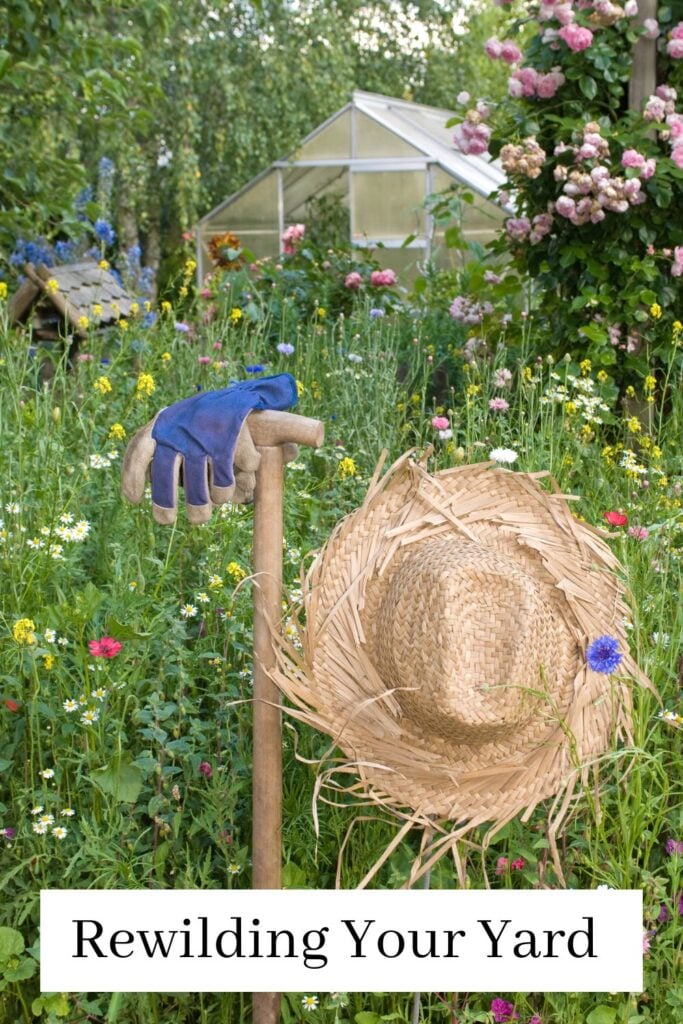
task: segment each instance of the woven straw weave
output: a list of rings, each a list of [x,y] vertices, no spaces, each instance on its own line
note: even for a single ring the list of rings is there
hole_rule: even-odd
[[[486,821],[497,827],[579,780],[587,764],[609,749],[617,737],[630,737],[631,684],[651,685],[629,655],[624,623],[628,621],[617,561],[598,532],[572,517],[566,496],[544,492],[535,475],[508,471],[484,463],[431,474],[405,455],[379,481],[377,472],[363,505],[339,523],[305,577],[300,645],[281,642],[273,677],[294,706],[293,714],[329,734],[345,754],[371,799],[424,823],[448,819],[464,832]],[[611,677],[588,669],[584,653],[592,640],[606,633],[617,638],[624,659]]]

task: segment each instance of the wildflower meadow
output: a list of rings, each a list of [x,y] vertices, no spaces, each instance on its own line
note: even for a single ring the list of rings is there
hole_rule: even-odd
[[[473,198],[461,187],[427,201],[434,223],[449,226],[438,259],[392,269],[391,252],[326,237],[324,217],[285,225],[277,258],[256,256],[232,230],[207,241],[213,271],[198,282],[193,225],[220,156],[228,164],[226,133],[207,120],[202,129],[190,86],[198,96],[229,95],[236,123],[250,127],[229,137],[237,167],[252,172],[246,151],[277,157],[268,149],[269,114],[247,119],[242,93],[214,55],[214,37],[184,11],[150,4],[148,24],[138,25],[138,11],[120,31],[73,54],[73,75],[81,74],[86,116],[65,99],[64,120],[54,125],[30,110],[29,73],[50,51],[25,4],[9,3],[8,28],[21,29],[0,63],[14,101],[28,93],[8,166],[6,211],[0,217],[0,1024],[236,1024],[253,1019],[249,993],[40,993],[39,895],[41,889],[250,889],[252,850],[252,505],[222,505],[205,525],[191,526],[182,509],[173,527],[154,522],[149,493],[140,507],[120,496],[121,463],[128,440],[165,406],[202,391],[286,371],[295,377],[299,412],[325,422],[325,445],[301,449],[285,469],[282,631],[296,639],[294,609],[302,593],[302,574],[339,519],[359,506],[382,453],[424,455],[432,471],[478,462],[496,463],[508,472],[546,473],[542,484],[569,496],[575,518],[599,529],[622,566],[632,619],[626,624],[630,653],[653,684],[653,692],[633,684],[633,730],[591,765],[591,785],[574,795],[558,836],[555,862],[547,806],[541,803],[525,822],[515,818],[487,843],[485,826],[460,843],[460,873],[447,857],[432,868],[432,889],[635,889],[643,892],[643,992],[284,992],[280,1011],[284,1024],[681,1024],[683,1022],[683,8],[677,0],[643,19],[636,2],[498,0],[470,29],[476,56],[463,43],[461,69],[454,78],[444,72],[454,146],[463,155],[498,157],[508,180],[495,197],[506,214],[499,234],[486,246],[465,240],[463,212]],[[329,738],[284,715],[283,886],[288,889],[355,888],[397,835],[397,821],[381,808],[318,799],[318,762],[329,750]],[[12,319],[12,299],[28,264],[52,270],[85,259],[113,271],[134,299],[129,313],[106,323],[95,301],[58,339]],[[268,70],[271,93],[287,93],[277,70],[303,23],[285,6],[273,5],[272,43],[256,4],[241,29],[228,33],[231,59]],[[349,35],[326,69],[309,55],[320,81],[351,81],[352,72],[398,94],[401,39],[361,52],[352,68]],[[408,883],[420,840],[409,832],[377,870],[372,887],[397,890]],[[658,81],[638,106],[628,101],[633,49],[641,41],[653,43]],[[436,89],[435,42],[405,58],[416,91]],[[593,671],[619,674],[623,653],[614,639],[600,635],[586,650]],[[283,103],[289,135],[317,116],[323,88]],[[153,149],[144,149],[150,118],[127,90],[136,81],[151,110],[156,96],[163,126]],[[55,68],[69,45],[60,7],[51,20]],[[187,53],[165,52],[177,17]],[[35,167],[19,136],[34,124]],[[98,1],[79,12],[83,22],[106,15]],[[121,155],[102,125],[121,123]],[[439,11],[420,15],[438,40]],[[330,3],[311,6],[346,29]],[[59,280],[48,275],[44,294],[60,297]],[[99,72],[102,55],[112,55],[111,79]],[[410,29],[414,5],[398,5]],[[148,42],[149,68],[136,68]],[[469,94],[476,77],[487,95]]]

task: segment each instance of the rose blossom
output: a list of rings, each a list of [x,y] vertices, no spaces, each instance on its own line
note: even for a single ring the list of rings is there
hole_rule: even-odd
[[[356,271],[352,271],[346,275],[344,284],[347,289],[356,290],[362,285],[362,277],[360,273]]]
[[[511,40],[507,40],[502,43],[501,53],[500,55],[503,61],[509,64],[515,64],[522,60],[522,52],[518,46]]]
[[[563,26],[558,33],[559,36],[573,52],[580,52],[590,47],[593,41],[593,34],[589,29],[581,27],[573,23]]]
[[[645,38],[650,39],[657,39],[660,33],[659,23],[655,19],[647,18],[643,21],[643,25],[646,31],[646,35]]]
[[[391,269],[388,268],[384,270],[373,271],[370,276],[370,284],[375,287],[387,287],[397,284],[397,277],[395,272]]]

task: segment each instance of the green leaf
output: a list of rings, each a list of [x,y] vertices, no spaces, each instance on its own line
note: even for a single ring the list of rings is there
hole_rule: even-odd
[[[146,632],[138,632],[131,627],[120,622],[112,614],[108,614],[105,618],[105,635],[109,635],[120,641],[124,641],[143,640],[153,634]]]
[[[293,862],[287,862],[282,869],[282,889],[302,889],[307,887],[307,877],[305,871]]]
[[[30,978],[34,975],[38,967],[37,963],[33,960],[28,958],[22,958],[13,968],[5,968],[4,973],[5,980],[10,981],[18,981]]]
[[[614,1024],[617,1013],[616,1008],[608,1006],[603,1004],[599,1004],[589,1013],[586,1019],[586,1024]]]
[[[22,935],[16,930],[9,927],[0,927],[0,967],[6,963],[10,957],[19,956],[24,950],[24,940]]]
[[[597,83],[592,77],[585,75],[579,79],[579,87],[584,96],[589,99],[594,99],[597,94]]]
[[[447,228],[444,234],[445,245],[449,248],[458,248],[462,247],[464,239],[461,231],[457,226],[452,226]]]
[[[382,1019],[380,1015],[372,1011],[361,1011],[354,1016],[355,1024],[381,1024]]]
[[[135,803],[140,793],[142,786],[142,774],[139,768],[131,762],[130,755],[124,752],[119,759],[91,772],[90,778],[103,793],[112,797],[116,802]]]

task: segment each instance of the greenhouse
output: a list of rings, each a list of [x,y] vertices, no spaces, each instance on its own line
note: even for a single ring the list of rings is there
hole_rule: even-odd
[[[505,213],[487,197],[503,184],[504,176],[499,167],[482,156],[464,155],[453,145],[452,130],[445,127],[453,112],[367,92],[355,91],[351,101],[312,132],[288,158],[279,160],[206,215],[197,226],[197,258],[200,281],[212,265],[206,244],[214,235],[232,231],[259,259],[281,253],[281,237],[287,224],[308,223],[322,197],[337,197],[347,225],[349,242],[354,246],[372,248],[379,261],[400,272],[429,257],[448,259],[443,243],[443,226],[435,224],[425,207],[425,198],[457,184],[467,187],[475,201],[464,206],[462,225],[465,239],[484,243],[493,237]]]

